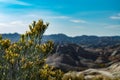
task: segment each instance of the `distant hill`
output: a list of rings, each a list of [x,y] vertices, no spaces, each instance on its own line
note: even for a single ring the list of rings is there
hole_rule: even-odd
[[[19,40],[20,36],[20,34],[16,33],[11,33],[7,34],[2,34],[3,39],[9,39],[13,42],[15,42]]]
[[[51,39],[52,40],[56,42],[57,43],[62,43],[60,44],[65,43],[75,43],[85,47],[85,46],[94,47],[102,47],[106,46],[111,45],[111,46],[116,44],[120,44],[120,36],[105,36],[101,37],[95,36],[85,36],[87,35],[73,37],[69,37],[63,34],[56,34],[58,35],[53,35],[45,36],[44,39],[47,40]]]
[[[99,47],[97,46],[101,47],[111,45],[120,44],[120,36],[105,36],[101,37],[95,36],[88,36],[86,35],[73,37],[69,37],[63,34],[53,34],[55,35],[51,35],[45,36],[44,35],[43,40],[52,40],[57,43],[62,43],[60,44],[65,43],[72,43],[79,44],[85,46],[86,45],[90,47],[90,46],[95,47]]]
[[[73,43],[78,44],[84,47],[102,47],[110,45],[108,46],[110,46],[118,44],[120,44],[120,36],[105,36],[101,37],[95,36],[90,36],[84,35],[82,36],[70,37],[64,34],[54,34],[52,35],[44,35],[43,38],[42,42],[43,40],[43,42],[48,40],[52,40],[56,43],[62,44],[67,43]],[[18,41],[19,37],[20,39],[20,34],[16,33],[12,34],[2,34],[3,36],[3,38],[8,38],[13,42]]]

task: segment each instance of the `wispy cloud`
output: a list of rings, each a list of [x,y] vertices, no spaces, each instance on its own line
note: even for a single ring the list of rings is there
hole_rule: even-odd
[[[120,25],[108,25],[104,27],[107,29],[120,29]]]
[[[71,22],[76,23],[86,23],[86,21],[84,20],[79,20],[73,19],[75,20],[70,20]]]
[[[118,14],[114,16],[110,16],[111,19],[120,20],[120,13],[118,13]]]
[[[20,26],[24,26],[26,24],[24,22],[20,21],[12,21],[6,24],[5,22],[1,22],[0,25],[0,27],[13,27],[16,26],[14,27]]]
[[[7,25],[6,22],[0,22],[0,33],[11,33],[15,32],[22,33],[26,31],[27,29],[27,23],[26,23],[22,21],[10,21],[12,22],[7,22]]]
[[[47,18],[58,19],[69,19],[71,17],[65,16],[51,16]]]
[[[21,5],[26,6],[30,6],[31,4],[18,0],[0,0],[0,3],[13,4]]]

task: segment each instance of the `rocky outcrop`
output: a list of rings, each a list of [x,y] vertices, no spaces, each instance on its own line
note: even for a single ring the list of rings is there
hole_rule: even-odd
[[[84,71],[78,72],[69,72],[65,74],[64,73],[63,80],[67,79],[66,80],[72,79],[70,80],[108,80],[116,78],[113,74],[107,71],[100,70],[96,69],[89,69]],[[79,78],[83,77],[82,78],[82,79]],[[75,78],[77,79],[74,79]]]
[[[114,77],[119,77],[120,79],[120,62],[116,62],[118,63],[115,63],[108,67],[106,70],[112,73],[113,76],[114,74]]]
[[[103,69],[104,68],[98,69],[88,69],[83,71],[75,72],[76,71],[72,72],[69,72],[65,74],[64,73],[63,80],[67,79],[70,80],[68,79],[75,80],[73,79],[77,80],[81,80],[79,79],[84,80],[120,80],[120,62],[116,62],[118,63],[112,64],[112,65],[108,67]]]
[[[112,64],[109,68],[108,66],[108,70],[110,70],[112,72],[120,72],[120,62],[119,62]]]

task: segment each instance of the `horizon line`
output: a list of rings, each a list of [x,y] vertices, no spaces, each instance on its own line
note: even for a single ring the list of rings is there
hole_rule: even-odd
[[[42,34],[46,36],[55,35],[61,35],[59,34],[64,35],[68,37],[73,37],[86,36],[91,36],[104,37],[111,37],[116,36],[120,36],[120,35],[90,35],[86,34],[76,35],[72,36],[64,33],[54,33],[50,34]],[[12,33],[0,33],[1,34],[20,34],[22,33],[14,32]]]

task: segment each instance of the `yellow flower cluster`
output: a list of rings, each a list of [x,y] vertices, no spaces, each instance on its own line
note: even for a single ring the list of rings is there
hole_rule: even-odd
[[[34,62],[30,61],[26,63],[20,68],[25,69],[27,69],[32,68],[33,64],[33,63]]]
[[[14,64],[16,59],[20,56],[18,53],[13,53],[12,51],[6,50],[5,53],[6,51],[4,58],[10,62],[12,64]]]
[[[25,63],[25,60],[27,60],[23,57],[22,57],[20,62],[23,63]]]
[[[13,64],[18,57],[20,56],[19,52],[19,48],[16,43],[14,43],[10,45],[5,51],[4,59],[5,58],[6,60],[10,60],[8,61]]]
[[[19,57],[19,54],[18,53],[14,53],[10,51],[5,50],[7,51],[6,52],[5,56],[8,56],[10,58],[14,58]]]
[[[50,68],[50,65],[49,67],[47,63],[46,65],[44,65],[42,69],[39,70],[40,75],[43,79],[44,80],[61,80],[63,73],[61,70],[54,70],[54,67],[52,65]]]
[[[45,44],[41,45],[41,50],[43,53],[47,53],[52,51],[53,49],[53,42],[51,41],[49,41]]]
[[[9,39],[4,39],[6,40],[0,40],[0,45],[4,47],[2,48],[8,48],[10,46],[11,42]]]
[[[31,46],[35,43],[31,40],[28,40],[28,45]]]

